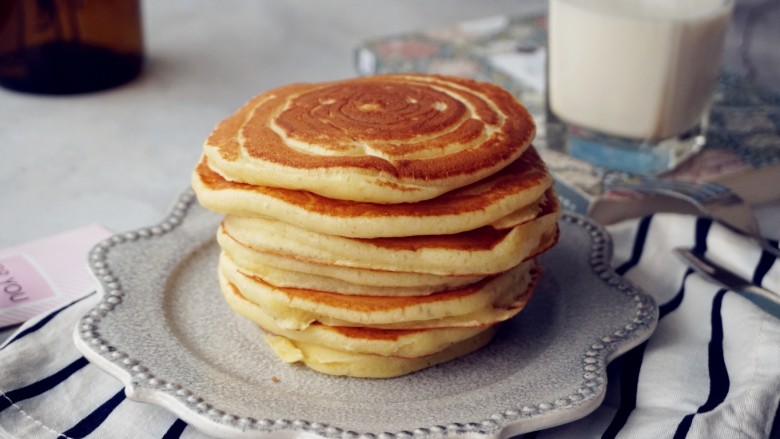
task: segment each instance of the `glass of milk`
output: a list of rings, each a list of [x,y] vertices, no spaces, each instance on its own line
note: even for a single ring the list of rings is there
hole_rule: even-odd
[[[706,141],[706,119],[718,72],[725,33],[734,5],[734,0],[549,0],[548,37],[548,143],[551,148],[564,150],[574,156],[604,167],[640,174],[655,175],[672,168],[702,147]]]

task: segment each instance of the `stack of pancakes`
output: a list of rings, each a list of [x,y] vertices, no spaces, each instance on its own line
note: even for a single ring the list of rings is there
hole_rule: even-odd
[[[218,270],[221,290],[230,307],[264,329],[269,346],[286,362],[300,362],[327,374],[373,377],[398,376],[462,356],[486,344],[495,332],[496,324],[517,314],[529,300],[540,272],[534,257],[556,244],[559,206],[551,187],[552,180],[531,142],[535,129],[529,114],[509,93],[493,85],[459,78],[410,74],[386,75],[319,84],[294,84],[258,95],[216,127],[206,142],[203,155],[193,175],[193,186],[202,206],[226,215],[216,235],[222,251]]]

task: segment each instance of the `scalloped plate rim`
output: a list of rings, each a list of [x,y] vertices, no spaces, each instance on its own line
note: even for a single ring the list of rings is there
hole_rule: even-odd
[[[121,298],[121,294],[105,294],[119,289],[96,273],[96,265],[104,260],[97,256],[104,255],[113,246],[161,236],[176,230],[186,219],[195,198],[192,190],[186,190],[180,198],[167,218],[158,225],[115,235],[96,245],[90,254],[89,265],[90,272],[96,280],[103,297],[99,303],[75,325],[73,335],[75,345],[85,358],[124,384],[127,397],[136,401],[153,404],[165,408],[205,433],[226,438],[281,438],[328,437],[361,438],[406,436],[407,431],[392,433],[368,432],[356,433],[342,426],[334,426],[303,420],[262,420],[239,418],[224,413],[220,419],[199,412],[186,397],[192,395],[186,391],[180,394],[181,386],[172,390],[137,382],[128,368],[141,364],[120,365],[117,358],[109,358],[112,346],[99,337],[91,336],[98,332],[100,319],[112,311],[117,302],[107,302],[112,298]],[[595,240],[600,238],[602,247],[600,256],[603,260],[598,272],[608,289],[607,281],[624,287],[623,292],[632,296],[647,308],[644,319],[634,330],[628,331],[625,338],[604,342],[603,353],[603,365],[604,378],[594,393],[577,404],[575,400],[570,405],[525,413],[520,409],[515,419],[506,419],[502,422],[482,420],[495,423],[497,428],[478,428],[479,422],[464,422],[457,430],[421,426],[414,430],[414,437],[465,437],[491,438],[506,437],[563,424],[582,418],[598,408],[606,394],[606,368],[612,360],[645,341],[653,332],[657,323],[659,311],[654,299],[615,273],[607,262],[611,257],[611,238],[603,227],[578,214],[564,212],[561,219],[590,230],[592,246]],[[595,269],[598,263],[591,261],[590,265]],[[84,322],[93,328],[84,330]],[[602,339],[609,338],[611,334],[606,334]],[[102,345],[109,347],[101,352]],[[513,409],[509,406],[503,413]]]

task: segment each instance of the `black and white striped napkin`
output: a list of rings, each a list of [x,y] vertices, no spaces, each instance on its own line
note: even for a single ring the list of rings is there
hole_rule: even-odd
[[[609,367],[609,384],[605,402],[589,416],[565,425],[524,435],[524,439],[539,438],[757,438],[780,437],[778,406],[780,395],[780,321],[739,294],[705,281],[674,257],[672,248],[684,245],[717,260],[755,283],[780,292],[780,262],[748,242],[706,219],[670,214],[660,214],[638,220],[625,222],[610,227],[615,246],[613,263],[617,271],[655,297],[661,309],[657,330],[648,341],[617,359]],[[207,437],[164,409],[126,399],[122,384],[86,361],[71,343],[73,325],[99,300],[95,293],[60,309],[28,321],[0,347],[0,437],[21,438],[203,438]]]

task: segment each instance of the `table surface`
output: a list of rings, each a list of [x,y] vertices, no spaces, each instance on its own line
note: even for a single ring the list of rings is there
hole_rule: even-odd
[[[500,0],[482,2],[414,1],[381,2],[296,0],[292,1],[240,1],[222,2],[182,0],[144,3],[145,39],[148,59],[142,76],[127,85],[103,92],[65,97],[22,94],[0,89],[0,149],[3,159],[0,199],[5,208],[0,218],[0,248],[24,242],[96,222],[118,233],[160,222],[179,193],[189,187],[190,173],[201,151],[203,141],[215,125],[256,93],[291,82],[332,80],[355,76],[352,49],[364,39],[491,15],[532,13],[544,10],[544,2]]]
[[[420,2],[411,0],[384,2],[294,0],[282,2],[237,0],[228,2],[172,0],[164,2],[147,1],[143,3],[147,62],[143,75],[129,84],[104,92],[64,97],[22,94],[0,89],[0,149],[3,159],[0,228],[0,249],[95,222],[117,232],[134,229],[158,222],[179,193],[189,186],[189,174],[198,157],[202,143],[214,125],[256,93],[290,82],[330,80],[354,76],[352,49],[364,39],[501,14],[518,15],[545,12],[545,0],[494,0],[477,2],[440,0]],[[775,49],[761,41],[778,40],[780,11],[771,1],[739,1],[723,60],[734,69],[753,74],[756,79],[767,84],[780,84],[780,63],[769,64]],[[747,22],[753,31],[745,32]]]

